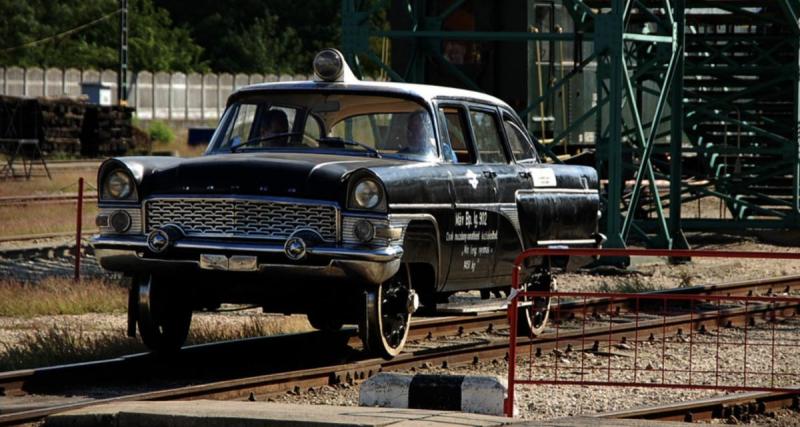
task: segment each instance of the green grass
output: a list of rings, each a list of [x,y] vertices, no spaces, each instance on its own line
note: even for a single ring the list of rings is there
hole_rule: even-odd
[[[36,283],[25,283],[13,281],[0,281],[0,316],[15,317],[31,317],[45,315],[70,315],[92,313],[124,313],[127,308],[127,290],[119,284],[99,279],[86,279],[79,283],[74,283],[70,278],[60,277],[52,277]]]
[[[603,281],[599,286],[599,291],[605,293],[641,293],[653,291],[661,289],[647,280],[639,276],[630,276],[628,277],[620,277],[617,281],[610,283]]]

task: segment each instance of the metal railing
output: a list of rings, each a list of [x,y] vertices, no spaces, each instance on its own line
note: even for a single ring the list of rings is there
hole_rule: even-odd
[[[642,256],[789,259],[800,260],[800,253],[724,251],[592,249],[534,249],[521,253],[516,260],[508,309],[509,331],[507,415],[512,417],[515,399],[515,387],[519,385],[566,385],[696,389],[736,391],[795,391],[800,375],[800,322],[797,316],[800,297],[774,293],[764,296],[740,295],[736,296],[663,293],[546,292],[521,290],[521,274],[525,260],[532,257],[597,256]],[[522,301],[544,301],[549,298],[552,306],[547,330],[539,336],[518,337],[520,311],[529,309]],[[599,297],[608,301],[600,311],[590,307]],[[560,309],[569,305],[578,305],[582,310],[568,309]]]

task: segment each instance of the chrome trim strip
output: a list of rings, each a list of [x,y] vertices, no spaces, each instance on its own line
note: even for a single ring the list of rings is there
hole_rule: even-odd
[[[327,265],[284,264],[276,263],[268,263],[258,264],[257,271],[262,274],[281,273],[287,273],[306,277],[310,274],[318,277],[346,279],[359,278],[365,282],[377,285],[392,277],[399,269],[400,259],[386,261],[331,259]],[[134,250],[126,249],[96,249],[96,256],[102,267],[117,271],[142,271],[151,272],[155,269],[163,269],[173,272],[178,268],[196,268],[200,270],[199,260],[146,258],[140,257]]]
[[[534,189],[518,190],[518,193],[556,193],[579,194],[599,194],[599,190],[595,189],[588,189],[566,188],[532,188]]]
[[[454,204],[444,203],[395,203],[393,204],[389,204],[390,209],[452,209]]]
[[[257,244],[220,242],[205,240],[196,240],[184,239],[176,241],[170,249],[183,249],[205,251],[235,251],[252,253],[271,254],[284,254],[283,244]],[[385,262],[401,258],[403,253],[402,247],[392,246],[382,248],[364,249],[324,246],[317,246],[307,248],[309,254],[332,257],[342,257],[346,259],[360,259]],[[122,247],[130,249],[147,249],[147,244],[143,237],[131,238],[126,238],[119,236],[94,236],[91,240],[92,246],[96,248],[107,248]]]
[[[496,210],[496,208],[502,209],[512,207],[516,209],[516,203],[493,202],[495,203],[458,203],[455,205],[456,209],[477,209]]]
[[[537,245],[543,246],[562,245],[596,245],[597,241],[594,239],[575,239],[573,240],[549,240],[537,241]]]

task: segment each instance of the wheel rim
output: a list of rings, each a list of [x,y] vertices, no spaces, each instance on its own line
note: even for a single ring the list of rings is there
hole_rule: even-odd
[[[409,296],[409,289],[402,279],[396,276],[381,287],[381,333],[387,345],[393,348],[398,348],[404,344],[407,333],[407,326],[410,320],[411,315],[408,311],[407,307],[407,303]]]
[[[526,302],[530,301],[530,305],[521,310],[531,335],[537,335],[542,333],[548,321],[551,298],[547,297],[538,296],[531,299],[522,297],[519,301]],[[548,268],[539,268],[529,276],[527,280],[521,285],[521,291],[540,292],[555,292],[557,288],[556,280]]]
[[[365,317],[360,326],[360,333],[366,351],[387,358],[394,357],[401,352],[407,338],[411,317],[409,302],[411,295],[410,278],[406,268],[402,268],[393,278],[372,289],[367,290],[365,294]]]

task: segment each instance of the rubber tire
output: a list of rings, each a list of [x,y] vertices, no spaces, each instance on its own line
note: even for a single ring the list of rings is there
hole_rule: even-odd
[[[391,359],[400,354],[402,351],[408,336],[411,322],[412,314],[408,314],[405,322],[402,336],[398,344],[395,346],[390,345],[383,333],[383,327],[382,304],[378,303],[382,301],[385,284],[382,284],[376,287],[366,289],[364,293],[364,315],[362,320],[359,325],[359,333],[366,353],[372,355],[386,359]],[[402,267],[397,274],[402,274],[406,275],[405,280],[406,286],[410,291],[410,274],[407,268]],[[395,275],[390,281],[396,279]]]
[[[152,275],[146,275],[136,279],[134,285],[138,287],[137,322],[140,335],[144,344],[153,352],[176,352],[186,341],[192,317],[192,307],[186,296],[181,294],[174,284],[169,284],[170,280],[162,276]]]

